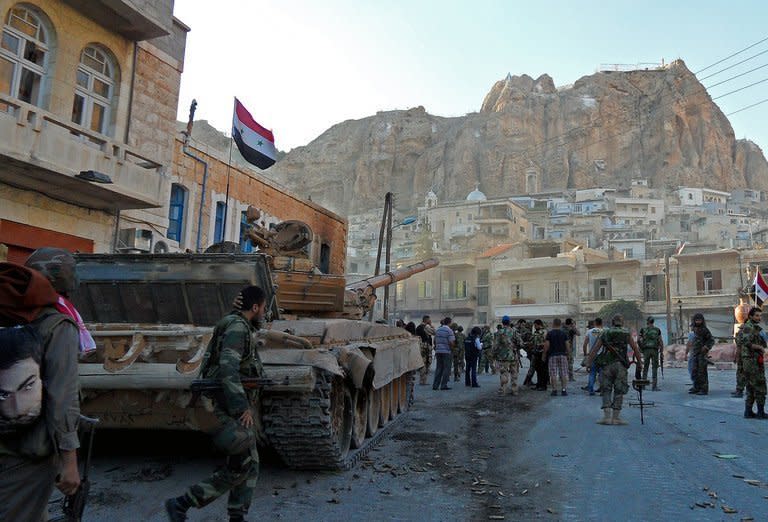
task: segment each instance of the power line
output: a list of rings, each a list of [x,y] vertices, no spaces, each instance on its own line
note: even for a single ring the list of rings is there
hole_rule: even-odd
[[[745,86],[735,90],[729,92],[718,96],[711,99],[715,100],[747,89],[759,84],[761,84],[767,81],[768,81],[768,78],[766,78],[761,80]]]
[[[699,79],[699,82],[717,75],[725,71],[733,68],[766,53],[768,53],[768,49],[756,54],[752,56],[720,70],[716,72]]]
[[[738,51],[703,68],[693,73],[698,74],[734,57],[764,42],[768,41],[768,37],[767,37],[745,48]]]
[[[757,106],[762,104],[768,102],[768,98],[762,100],[747,106],[741,108],[737,110],[727,114],[726,116],[730,116]]]
[[[733,80],[751,73],[755,71],[763,68],[768,67],[768,63],[757,67],[745,72],[739,74],[727,79],[711,85],[705,87],[708,89],[715,87]]]

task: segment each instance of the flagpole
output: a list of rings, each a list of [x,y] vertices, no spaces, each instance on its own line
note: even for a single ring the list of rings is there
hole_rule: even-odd
[[[230,183],[230,171],[232,159],[232,149],[233,135],[234,116],[236,108],[236,98],[233,98],[233,104],[232,121],[230,129],[231,137],[230,136],[229,157],[227,165],[227,178],[225,196],[225,206],[222,227],[222,241],[226,240],[226,235],[228,214]]]

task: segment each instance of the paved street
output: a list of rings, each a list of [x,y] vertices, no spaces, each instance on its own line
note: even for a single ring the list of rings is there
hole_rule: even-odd
[[[645,425],[641,425],[639,408],[625,408],[626,427],[596,425],[600,402],[579,389],[587,380],[580,374],[568,397],[550,397],[548,393],[524,390],[519,398],[496,396],[497,376],[481,376],[479,390],[456,386],[450,391],[433,392],[429,386],[417,386],[417,399],[411,412],[393,427],[389,436],[354,469],[343,473],[294,472],[281,467],[274,457],[266,456],[250,519],[280,518],[287,520],[518,520],[535,518],[549,520],[768,520],[768,457],[765,450],[768,422],[743,419],[743,400],[729,398],[734,379],[734,371],[710,372],[711,396],[688,396],[685,369],[667,369],[661,391],[644,395],[656,405],[645,410]],[[205,439],[182,434],[170,438],[154,434],[132,434],[121,439],[102,434],[96,456],[92,503],[86,520],[163,520],[162,499],[182,492],[185,486],[211,472],[216,462]],[[225,520],[225,504],[222,499],[203,510],[190,512],[190,520],[204,521]],[[114,449],[119,444],[129,445],[131,451]],[[729,515],[723,508],[738,511]],[[715,455],[737,456],[723,459]]]

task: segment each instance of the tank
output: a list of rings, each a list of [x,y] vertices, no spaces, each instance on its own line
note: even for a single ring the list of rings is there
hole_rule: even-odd
[[[241,288],[254,283],[265,289],[269,302],[266,326],[255,334],[267,381],[256,404],[260,445],[271,446],[288,466],[298,469],[347,469],[380,436],[387,425],[408,409],[413,400],[415,371],[422,367],[418,338],[399,328],[362,320],[373,304],[376,289],[437,265],[436,259],[420,263],[346,286],[343,276],[321,274],[300,258],[254,254],[204,254],[77,254],[76,259],[80,286],[73,299],[96,340],[97,350],[84,356],[80,363],[83,414],[99,417],[104,428],[204,430],[213,419],[210,401],[195,398],[189,387],[197,376],[215,323],[231,309],[231,304]]]

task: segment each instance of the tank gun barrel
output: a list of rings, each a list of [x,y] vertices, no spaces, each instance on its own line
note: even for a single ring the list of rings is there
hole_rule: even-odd
[[[365,279],[348,285],[346,289],[360,293],[365,293],[400,281],[408,278],[416,274],[435,267],[440,263],[436,258],[431,258],[424,261],[393,270],[383,274]]]
[[[366,312],[372,307],[375,300],[375,293],[376,289],[401,281],[421,272],[438,266],[439,262],[436,258],[432,258],[427,260],[400,268],[350,284],[346,288],[345,306],[350,306],[357,310],[356,315],[361,315]]]

